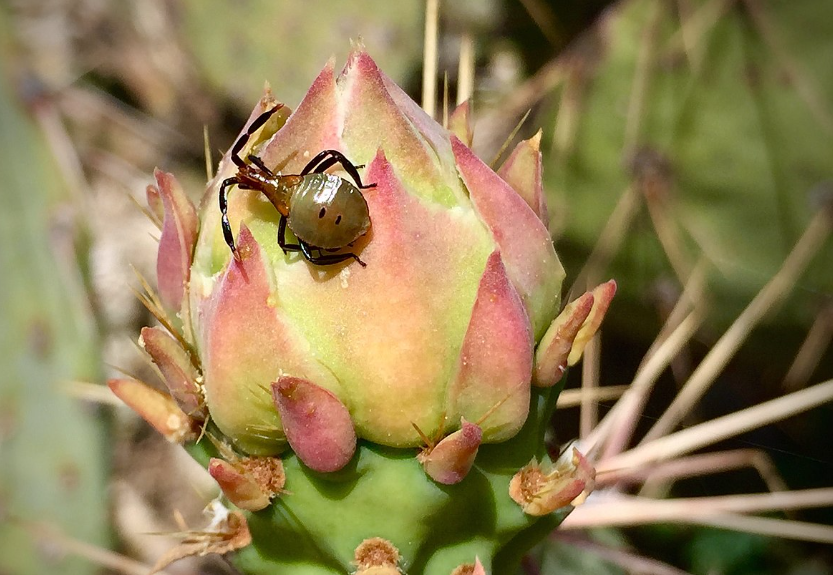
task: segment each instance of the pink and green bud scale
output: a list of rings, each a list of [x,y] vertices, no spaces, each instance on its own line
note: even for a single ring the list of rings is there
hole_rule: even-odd
[[[159,328],[146,328],[142,340],[180,409],[211,439],[189,447],[210,469],[230,501],[245,510],[252,543],[236,555],[239,566],[247,573],[335,574],[356,572],[443,575],[453,572],[504,573],[536,539],[557,524],[579,492],[592,489],[592,468],[576,450],[556,465],[567,494],[510,494],[510,484],[530,483],[531,470],[553,468],[543,440],[564,369],[578,360],[574,339],[582,345],[596,331],[616,287],[612,282],[581,298],[558,317],[564,272],[547,231],[538,135],[518,145],[497,174],[472,153],[467,104],[452,113],[449,131],[435,123],[360,50],[355,50],[339,76],[328,63],[293,114],[284,106],[248,139],[239,157],[256,156],[274,174],[296,175],[322,150],[338,150],[360,169],[369,214],[370,230],[348,247],[367,267],[352,259],[333,265],[315,265],[296,252],[284,252],[276,241],[281,214],[260,190],[229,189],[228,215],[238,251],[235,258],[224,240],[217,198],[221,183],[239,171],[229,152],[222,160],[199,208],[192,206],[172,175],[159,172],[147,195],[164,216],[157,270],[161,298],[180,330],[175,339]],[[396,558],[374,563],[356,557],[367,540],[391,545]],[[253,112],[248,124],[278,104],[268,91]],[[279,467],[280,481],[270,488],[261,475]],[[524,512],[524,496],[531,500],[535,513]]]

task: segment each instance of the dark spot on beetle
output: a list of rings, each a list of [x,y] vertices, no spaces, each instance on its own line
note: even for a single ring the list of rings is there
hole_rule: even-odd
[[[325,216],[326,212],[326,208],[324,207],[323,206],[320,210],[318,215],[319,219],[323,218]]]
[[[335,221],[335,225],[338,225],[340,222],[342,218],[343,217],[339,214],[336,218]]]

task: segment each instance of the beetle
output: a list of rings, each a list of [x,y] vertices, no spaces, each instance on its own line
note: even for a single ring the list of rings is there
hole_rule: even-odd
[[[310,262],[317,265],[333,265],[352,258],[362,266],[367,265],[353,252],[331,253],[343,250],[369,231],[371,224],[368,206],[361,190],[375,188],[376,184],[363,184],[358,171],[363,165],[355,165],[340,152],[332,149],[324,150],[311,159],[298,175],[273,173],[256,155],[249,155],[247,164],[239,154],[249,139],[284,104],[278,104],[254,120],[246,131],[234,144],[231,151],[231,159],[238,168],[236,175],[224,180],[218,189],[223,235],[235,259],[239,258],[228,217],[227,190],[235,185],[240,189],[256,190],[264,194],[280,214],[277,241],[283,252],[298,251]],[[356,184],[325,171],[336,164],[340,164]],[[293,233],[299,243],[288,243],[286,239],[287,226]]]

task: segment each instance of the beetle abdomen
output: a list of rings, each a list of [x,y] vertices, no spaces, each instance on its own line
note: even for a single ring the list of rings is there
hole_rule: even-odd
[[[297,238],[312,246],[327,249],[339,249],[345,247],[366,233],[370,227],[370,218],[367,204],[360,190],[347,180],[334,175],[324,173],[305,175],[290,197],[287,224]]]

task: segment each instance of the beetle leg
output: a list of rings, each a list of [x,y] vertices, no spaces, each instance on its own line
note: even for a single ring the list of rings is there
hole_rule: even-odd
[[[322,173],[327,169],[337,163],[341,164],[357,185],[358,189],[366,189],[376,187],[376,183],[363,185],[356,166],[340,152],[336,150],[324,150],[317,155],[305,166],[300,175],[306,175],[312,172],[317,173]]]
[[[219,191],[219,204],[222,216],[221,219],[222,229],[225,240],[235,258],[238,257],[233,235],[228,217],[228,207],[227,202],[226,189],[236,184],[240,183],[236,177],[232,177],[224,180],[221,185]]]
[[[239,167],[243,167],[245,164],[244,160],[239,155],[245,145],[253,134],[264,125],[273,114],[284,106],[280,103],[270,109],[264,112],[253,121],[245,133],[241,135],[232,147],[231,156],[232,161]]]
[[[356,254],[350,253],[328,254],[322,254],[321,249],[310,245],[302,241],[300,243],[301,250],[305,258],[310,262],[317,265],[331,265],[339,263],[352,258],[364,268],[367,264],[360,259]],[[317,250],[318,254],[314,254],[312,250]]]
[[[318,154],[308,162],[299,175],[303,176],[313,172],[314,169],[324,160],[331,155],[329,150],[324,150]]]
[[[271,178],[275,178],[276,176],[263,162],[259,157],[253,155],[249,155],[248,158],[249,161],[256,166]]]
[[[279,246],[285,254],[290,251],[296,252],[304,250],[300,244],[291,244],[287,243],[286,238],[287,220],[285,216],[281,216],[279,222],[277,238]]]

